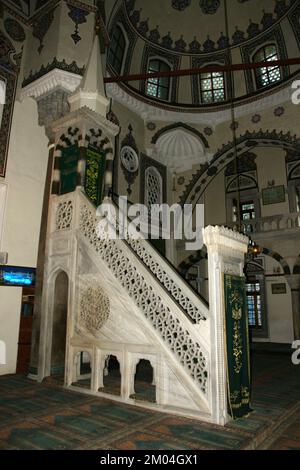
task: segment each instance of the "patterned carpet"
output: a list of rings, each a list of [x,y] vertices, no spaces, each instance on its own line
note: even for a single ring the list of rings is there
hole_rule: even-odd
[[[0,449],[96,449],[111,450],[115,449],[168,450],[215,449],[300,449],[300,366],[293,366],[290,361],[290,357],[286,355],[254,354],[253,391],[252,407],[254,411],[249,418],[230,423],[224,429],[194,420],[177,417],[114,402],[65,390],[54,384],[37,384],[21,376],[0,376]],[[141,383],[139,393],[141,398],[146,396]]]

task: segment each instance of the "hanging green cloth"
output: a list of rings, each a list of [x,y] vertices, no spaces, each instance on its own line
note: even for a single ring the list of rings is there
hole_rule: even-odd
[[[88,147],[86,154],[86,159],[85,182],[84,186],[85,188],[85,192],[87,196],[96,207],[101,204],[103,196],[104,182],[105,171],[106,161],[106,156],[104,152],[97,152],[92,150]]]
[[[60,194],[65,194],[71,192],[75,190],[78,183],[78,177],[77,168],[80,151],[77,145],[73,145],[62,149],[61,157],[59,160],[59,167],[61,175],[60,188]]]
[[[250,407],[250,372],[249,349],[248,320],[245,285],[245,279],[241,277],[229,275],[225,275],[224,279],[225,289],[225,304],[226,326],[227,350],[228,388],[228,400],[229,412],[234,419],[241,418],[248,415],[252,411]]]

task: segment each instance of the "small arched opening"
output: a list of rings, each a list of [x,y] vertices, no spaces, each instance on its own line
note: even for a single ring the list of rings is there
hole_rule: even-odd
[[[74,365],[73,380],[72,385],[83,388],[91,389],[91,381],[92,371],[91,356],[89,352],[85,351],[80,351],[75,355],[74,360]]]
[[[136,367],[136,371],[134,379],[134,393],[130,397],[136,400],[145,401],[155,403],[156,401],[156,390],[155,375],[154,370],[149,360],[141,359],[138,363]]]
[[[102,392],[120,396],[121,392],[121,379],[120,364],[118,358],[114,355],[108,355],[105,359],[104,367],[103,372],[103,386],[98,389]]]

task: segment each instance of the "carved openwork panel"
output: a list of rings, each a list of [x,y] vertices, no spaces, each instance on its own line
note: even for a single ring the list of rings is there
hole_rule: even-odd
[[[109,299],[99,283],[94,280],[90,282],[84,282],[80,288],[79,311],[79,320],[80,326],[91,333],[95,336],[102,328],[109,318],[110,308],[110,304]]]
[[[97,237],[96,228],[96,220],[93,213],[85,203],[81,208],[80,221],[80,230],[128,293],[133,300],[173,352],[186,370],[200,387],[203,393],[207,394],[208,366],[208,361],[200,345],[192,339],[188,330],[183,326],[178,318],[170,310],[166,304],[126,255],[126,252],[118,245],[116,240],[101,240]]]
[[[69,229],[71,226],[73,215],[73,206],[72,201],[68,200],[70,201],[65,201],[58,204],[56,214],[55,224],[55,228],[56,230],[60,230]]]

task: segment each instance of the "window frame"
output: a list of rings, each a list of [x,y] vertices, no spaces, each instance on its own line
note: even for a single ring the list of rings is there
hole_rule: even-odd
[[[263,326],[263,311],[262,306],[261,287],[261,282],[257,279],[250,281],[246,280],[246,293],[248,313],[248,324],[250,329],[260,331]],[[249,311],[249,305],[248,298],[253,298],[254,312],[254,325],[250,324]],[[258,303],[259,301],[260,308],[258,308]],[[251,286],[250,290],[248,286]],[[257,285],[259,287],[257,290]],[[254,289],[251,288],[254,286]]]
[[[170,97],[172,88],[172,78],[167,76],[168,80],[168,86],[161,85],[159,81],[166,77],[162,77],[160,78],[156,78],[150,79],[152,78],[146,80],[145,89],[145,95],[150,98],[168,102],[170,101]],[[159,64],[163,64],[168,67],[169,71],[172,71],[172,65],[166,60],[165,59],[158,56],[153,56],[148,58],[147,67],[147,73],[156,72],[156,70],[152,70],[150,69],[151,65],[150,64],[155,61],[159,62]],[[148,86],[149,80],[157,80],[157,85],[156,83],[152,83],[152,85],[156,86],[157,90],[162,89],[167,89],[167,96],[168,97],[164,98],[158,96],[158,92],[156,92],[156,96],[152,95],[148,93]],[[159,66],[159,72],[161,71]]]
[[[248,326],[253,338],[260,338],[269,339],[268,311],[266,292],[266,281],[264,269],[263,267],[258,267],[257,265],[257,269],[251,272],[247,271],[247,266],[254,264],[251,262],[245,266],[246,283],[245,292],[247,298],[247,284],[260,283],[260,293],[261,311],[261,315],[262,325],[259,327],[254,327],[249,324],[249,316],[248,319]],[[247,307],[248,309],[248,302]]]
[[[107,56],[107,62],[117,75],[121,75],[124,68],[124,64],[127,52],[128,46],[128,40],[127,35],[124,29],[121,24],[117,23],[116,23],[111,31],[111,38]],[[120,70],[117,70],[115,66],[115,60],[117,55],[116,51],[111,49],[112,40],[115,32],[118,28],[122,34],[118,38],[123,37],[124,41],[124,49],[122,55],[122,59],[120,63]],[[114,61],[113,60],[113,64],[110,59],[110,54],[112,53]],[[119,41],[117,44],[117,49],[119,46]]]
[[[280,66],[271,66],[269,67],[261,67],[254,70],[256,89],[259,90],[272,86],[275,84],[280,82],[283,78],[283,73]],[[255,52],[252,56],[252,63],[264,62],[268,62],[266,51],[267,47],[275,47],[276,52],[272,57],[276,55],[276,59],[273,60],[278,60],[280,59],[278,47],[276,43],[267,43],[262,46],[258,49]],[[279,69],[280,79],[273,81],[270,80],[270,73],[275,69]],[[261,53],[262,51],[264,56],[263,60],[255,60],[256,56]],[[268,84],[262,84],[261,80],[263,76],[267,76],[268,80]],[[266,70],[263,74],[262,70],[265,68]]]
[[[148,177],[150,173],[151,173],[157,177],[157,181],[159,182],[159,202],[154,203],[157,204],[161,205],[163,202],[163,180],[161,175],[159,171],[156,167],[152,165],[153,166],[148,166],[145,171],[145,193],[144,198],[145,204],[148,208],[149,210],[149,188]]]
[[[203,73],[199,74],[199,84],[200,100],[201,104],[206,105],[225,103],[227,97],[226,88],[226,80],[225,73],[222,71],[218,72],[211,72]],[[213,77],[214,73],[221,74],[223,81],[223,87],[221,88],[215,88],[214,85],[214,79],[219,78],[217,77]],[[215,100],[215,92],[219,91],[223,90],[224,94],[224,98],[221,100]],[[203,97],[204,93],[206,93],[211,91],[213,98],[211,101],[204,101]],[[202,85],[202,83],[206,80],[210,80],[212,85],[212,88],[205,90]],[[222,66],[219,64],[209,64],[209,66]],[[204,78],[203,76],[206,75],[210,75],[210,77]]]

